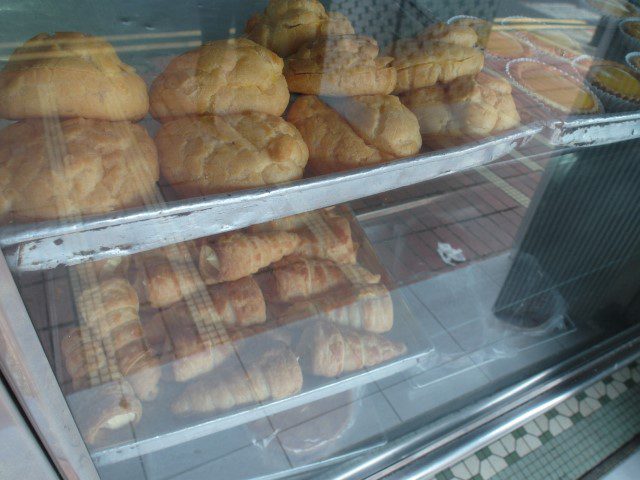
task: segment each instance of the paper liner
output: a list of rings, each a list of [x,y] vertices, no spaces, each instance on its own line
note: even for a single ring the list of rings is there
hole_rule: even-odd
[[[539,20],[525,16],[510,16],[501,20],[500,24],[504,26],[514,26],[513,30],[509,31],[509,30],[501,32],[513,37],[524,45],[528,49],[527,56],[519,57],[520,58],[526,58],[530,57],[535,58],[542,57],[542,59],[548,58],[554,61],[558,61],[559,60],[565,62],[570,61],[570,58],[563,56],[553,54],[540,48],[534,43],[528,39],[525,32],[517,29],[518,23],[513,22],[513,20],[526,20],[529,25],[536,24],[543,26],[550,25],[543,20]],[[507,62],[518,58],[504,57],[488,53],[492,58]]]
[[[599,88],[595,85],[589,82],[589,86],[593,88],[604,106],[606,112],[614,112],[633,111],[640,110],[640,101],[636,102],[613,95]]]
[[[541,48],[528,38],[526,34],[529,31],[525,31],[514,29],[514,32],[507,32],[516,37],[520,41],[524,43],[536,56],[548,57],[557,60],[561,60],[569,63],[574,57],[565,55],[559,55],[545,50]],[[543,26],[553,27],[554,25],[548,23],[541,19],[540,20],[525,16],[511,16],[503,19],[500,23],[505,26],[508,25],[517,26],[518,24],[511,21],[518,19],[527,20],[529,25],[533,25],[537,24]],[[556,28],[550,28],[550,30],[562,30],[561,26]],[[575,56],[580,55],[580,52],[575,52]]]
[[[640,23],[640,17],[633,17],[629,18],[626,18],[619,23],[618,29],[622,37],[623,44],[628,51],[635,52],[640,51],[640,38],[637,38],[629,34],[625,31],[625,24],[629,23],[634,22]]]
[[[577,77],[583,79],[588,85],[596,94],[602,103],[606,112],[618,112],[640,110],[640,100],[632,100],[612,93],[599,86],[596,82],[590,81],[584,70],[577,67],[581,60],[589,59],[593,58],[588,55],[582,55],[574,60],[571,65],[576,74]],[[593,59],[597,61],[599,59]]]
[[[581,79],[548,63],[536,59],[524,58],[509,61],[505,67],[506,74],[512,82],[516,85],[538,104],[543,110],[552,115],[559,113],[563,115],[584,115],[602,113],[605,111],[601,101],[593,89],[585,85]],[[592,94],[596,105],[596,110],[585,112],[567,112],[548,104],[537,95],[532,93],[516,79],[511,70],[515,64],[524,62],[533,62],[539,64],[545,68],[551,69],[557,71],[559,75],[567,75]]]
[[[456,21],[462,19],[467,19],[480,20],[487,21],[479,17],[470,15],[457,15],[450,18],[445,22],[449,25],[450,25]],[[488,21],[486,22],[490,23],[492,22]]]
[[[574,51],[573,55],[569,53],[567,54],[561,54],[553,53],[542,48],[538,46],[535,42],[530,40],[527,36],[525,32],[516,32],[515,35],[518,39],[524,43],[538,55],[538,56],[549,57],[557,61],[567,62],[571,62],[577,57],[582,56],[580,51]],[[563,47],[559,47],[563,50],[568,52],[569,50]],[[561,31],[561,28],[556,29]]]
[[[640,74],[640,63],[638,64],[634,64],[632,60],[635,58],[640,58],[640,51],[635,51],[637,52],[632,52],[628,53],[625,57],[625,61],[628,66],[636,72]]]

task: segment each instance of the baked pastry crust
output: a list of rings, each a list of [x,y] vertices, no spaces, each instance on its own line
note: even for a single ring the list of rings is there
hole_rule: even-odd
[[[275,306],[271,311],[281,323],[286,324],[295,322],[299,320],[317,316],[339,325],[375,333],[382,333],[390,331],[393,326],[394,319],[393,304],[389,291],[383,284],[364,284],[360,285],[351,285],[341,290],[339,295],[332,292],[284,307]]]
[[[385,53],[390,56],[396,58],[408,55],[423,50],[430,45],[436,43],[455,45],[470,48],[477,46],[478,42],[478,35],[474,29],[470,25],[456,24],[449,25],[442,22],[438,22],[427,27],[421,33],[414,37],[404,38],[398,40],[392,43],[386,48]]]
[[[477,45],[478,41],[478,36],[476,31],[470,25],[456,24],[448,24],[439,22],[429,26],[421,33],[416,38],[427,41],[436,42],[459,45],[469,47],[473,47]]]
[[[290,101],[286,82],[282,74],[283,62],[276,54],[248,39],[239,38],[209,42],[194,50],[185,53],[173,59],[162,74],[156,78],[151,87],[150,96],[151,115],[161,120],[187,115],[224,114],[252,111],[281,116]]]
[[[161,375],[160,366],[155,353],[146,343],[138,314],[139,306],[138,298],[135,289],[123,278],[112,278],[84,289],[76,300],[79,313],[84,320],[104,341],[108,339],[113,348],[119,372],[130,382],[136,394],[141,400],[148,401],[155,399],[158,392],[158,383]]]
[[[356,264],[358,245],[353,241],[351,227],[348,219],[334,211],[325,210],[316,218],[310,218],[306,225],[294,231],[298,235],[299,241],[291,256],[284,259],[288,261],[295,257],[311,258],[328,260],[341,264]]]
[[[512,89],[510,83],[504,79],[481,72],[475,77],[461,77],[445,85],[440,84],[412,91],[402,95],[401,100],[418,118],[425,145],[439,147],[462,143],[469,140],[483,138],[496,133],[516,127],[521,121],[511,93]]]
[[[72,385],[74,390],[78,390],[89,387],[94,383],[94,379],[99,379],[101,370],[107,366],[107,360],[105,356],[97,353],[103,348],[99,341],[92,339],[87,327],[74,327],[64,331],[63,335],[60,342],[60,346],[66,369],[72,380]]]
[[[248,234],[237,232],[219,236],[205,241],[200,247],[199,260],[199,269],[206,284],[213,284],[240,279],[252,274],[293,253],[301,241],[297,234],[283,231]]]
[[[640,10],[633,4],[625,0],[586,0],[590,5],[596,9],[608,15],[611,15],[617,17],[636,17],[640,14]]]
[[[598,112],[601,107],[594,93],[583,85],[581,81],[549,65],[536,61],[515,61],[509,63],[509,74],[527,92],[545,104],[564,113],[584,114]]]
[[[392,92],[396,83],[396,72],[390,65],[392,57],[378,57],[379,49],[376,41],[372,38],[359,35],[338,35],[340,36],[321,37],[304,45],[294,54],[285,60],[284,74],[291,92],[307,94],[333,96],[345,96],[387,94]]]
[[[361,332],[326,322],[319,321],[308,327],[302,334],[296,350],[304,369],[315,375],[330,377],[336,377],[346,373],[377,365],[406,353],[406,345],[394,342],[374,333],[366,332]]]
[[[640,75],[627,66],[616,62],[591,58],[585,58],[585,60],[573,62],[576,69],[582,73],[588,82],[607,93],[616,97],[635,102],[640,102]]]
[[[627,21],[622,24],[622,30],[629,35],[634,38],[640,40],[640,21]]]
[[[273,184],[301,178],[308,159],[308,149],[302,137],[296,128],[279,117],[255,112],[223,116],[187,117],[166,122],[160,129],[155,138],[158,149],[161,172],[181,197],[191,197]]]
[[[581,45],[562,32],[551,30],[545,30],[537,31],[533,31],[520,31],[519,34],[529,43],[539,50],[551,55],[572,59],[578,57],[582,52]]]
[[[195,260],[188,254],[189,246],[185,246],[187,252],[170,248],[156,250],[139,254],[134,256],[135,269],[134,284],[142,304],[148,304],[154,308],[161,308],[166,307],[186,297],[195,293],[202,284]]]
[[[249,275],[238,280],[218,284],[209,286],[208,290],[215,313],[222,323],[228,326],[235,327],[245,327],[266,322],[266,309],[265,302],[262,291],[253,276]]]
[[[0,131],[0,220],[42,220],[75,215],[96,214],[139,205],[153,201],[158,172],[157,154],[155,145],[142,126],[125,122],[112,122],[82,119],[72,119],[61,122],[42,120],[32,120],[13,124]]]
[[[473,17],[463,17],[459,18],[449,24],[451,25],[469,27],[475,31],[478,38],[477,45],[483,48],[486,46],[490,33],[492,30],[492,23],[484,19]]]
[[[406,46],[395,52],[395,59],[391,65],[398,71],[395,93],[399,93],[434,85],[438,82],[447,83],[461,76],[478,74],[484,65],[484,56],[479,49],[462,45],[441,43],[419,40],[411,46]]]
[[[309,148],[309,169],[315,173],[328,173],[372,165],[415,154],[420,150],[421,141],[417,119],[396,97],[388,95],[376,95],[326,100],[331,104],[332,108],[315,96],[307,96],[299,97],[289,110],[287,118],[297,127]]]
[[[204,308],[197,304],[189,306],[186,302],[180,302],[154,316],[156,320],[163,322],[166,330],[166,341],[170,344],[172,353],[171,366],[175,381],[184,382],[211,370],[221,365],[234,352],[233,345],[225,339],[203,334],[199,329],[195,320],[199,320],[203,324],[207,324],[216,314],[206,315]]]
[[[96,386],[83,392],[76,400],[72,394],[67,399],[77,420],[79,429],[82,433],[85,440],[88,444],[97,444],[105,430],[115,430],[131,423],[135,424],[140,420],[142,413],[142,406],[139,399],[135,395],[130,384],[125,380],[120,380]]]
[[[45,33],[38,34],[14,51],[8,62],[0,73],[0,118],[19,119],[49,117],[80,117],[107,120],[139,120],[148,112],[149,102],[145,81],[135,73],[133,68],[121,62],[111,44],[99,37],[75,32],[58,32],[52,35]]]
[[[297,393],[302,387],[303,380],[302,373],[295,354],[284,344],[267,348],[258,354],[251,354],[241,360],[245,368],[229,368],[224,371],[215,371],[211,374],[187,386],[184,391],[174,402],[171,407],[172,411],[178,415],[188,415],[200,412],[211,412],[222,411],[248,404],[272,399],[277,400]]]
[[[335,290],[340,287],[348,286],[355,277],[362,283],[373,284],[380,282],[380,276],[372,273],[358,265],[340,265],[330,261],[299,258],[293,261],[276,265],[271,271],[265,274],[264,292],[268,301],[273,302],[291,302],[303,300]]]
[[[337,12],[326,12],[324,6],[317,0],[271,0],[264,12],[253,15],[247,23],[245,31],[250,39],[263,46],[273,51],[282,57],[286,57],[294,53],[305,43],[314,39],[320,35],[331,35],[354,34],[354,29],[347,17]]]
[[[514,36],[502,31],[492,30],[488,37],[485,50],[488,54],[508,59],[525,58],[531,54],[529,46],[524,43]]]

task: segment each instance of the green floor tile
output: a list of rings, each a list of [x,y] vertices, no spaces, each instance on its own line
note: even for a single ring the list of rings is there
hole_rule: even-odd
[[[490,478],[494,480],[572,480],[577,479],[640,432],[640,383],[632,379],[628,379],[622,382],[628,389],[613,400],[607,394],[597,399],[602,406],[586,417],[578,412],[569,417],[573,426],[554,437],[549,430],[537,436],[542,445],[521,458],[517,452],[509,453],[504,459],[508,467]],[[481,462],[493,455],[488,446],[474,453]],[[435,480],[451,480],[455,475],[448,469],[435,475]],[[524,428],[520,427],[510,433],[516,441],[528,434]],[[560,415],[556,409],[552,409],[543,414],[549,421]],[[628,367],[632,373],[636,375],[640,361],[636,361]],[[574,396],[579,403],[588,397],[583,391]],[[601,381],[608,386],[615,381],[611,376]],[[478,475],[474,475],[471,480],[487,480]]]
[[[476,455],[480,461],[482,461],[488,458],[493,454],[489,448],[490,447],[484,447],[484,448],[476,452],[475,456]]]
[[[539,438],[540,440],[543,444],[554,438],[550,431],[545,431]]]
[[[513,431],[512,433],[515,439],[521,438],[525,436],[527,432],[526,431],[523,427],[520,427]]]

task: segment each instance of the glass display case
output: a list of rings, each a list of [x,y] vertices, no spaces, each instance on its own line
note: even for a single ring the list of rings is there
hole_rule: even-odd
[[[625,0],[527,1],[352,0],[160,1],[150,2],[9,2],[1,13],[0,122],[0,366],[4,379],[60,476],[71,479],[320,478],[425,478],[640,355],[640,3]]]

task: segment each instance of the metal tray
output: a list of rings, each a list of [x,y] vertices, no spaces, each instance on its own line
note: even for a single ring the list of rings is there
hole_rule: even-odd
[[[183,418],[171,414],[170,406],[174,398],[181,393],[187,384],[172,381],[171,362],[162,364],[163,372],[159,396],[153,401],[143,403],[143,414],[139,424],[111,433],[103,439],[102,443],[89,450],[97,466],[111,464],[154,452],[232,428],[330,396],[367,385],[415,366],[430,357],[433,347],[418,319],[413,316],[395,283],[378,260],[376,253],[359,224],[348,208],[340,207],[350,222],[354,241],[359,244],[358,263],[373,272],[381,274],[382,280],[391,293],[394,307],[394,328],[383,336],[393,340],[404,342],[407,347],[406,354],[389,362],[333,379],[317,377],[305,373],[303,390],[296,395],[280,400],[244,406],[227,412],[204,414]],[[46,278],[44,287],[47,307],[38,324],[46,326],[41,333],[51,336],[52,350],[49,358],[72,412],[86,401],[89,390],[72,392],[69,377],[61,361],[59,329],[76,323],[73,296],[66,271],[22,273],[22,284],[40,283]],[[314,321],[313,317],[279,328],[300,330],[305,323]],[[238,357],[230,361],[242,361],[243,346],[236,350]],[[250,342],[260,341],[260,337],[253,337]],[[38,297],[32,294],[33,303],[38,301]]]
[[[548,139],[549,149],[575,148],[608,144],[640,137],[640,112],[577,117],[534,123],[515,131],[471,145],[423,154],[383,165],[306,179],[270,187],[170,202],[77,220],[55,221],[0,227],[0,246],[11,269],[15,271],[30,271],[51,269],[59,265],[72,265],[88,261],[134,253],[192,239],[236,229],[290,215],[350,201],[418,183],[463,170],[488,164],[525,145],[538,133]]]
[[[232,230],[290,215],[338,204],[426,181],[444,175],[493,162],[526,143],[543,130],[543,124],[535,123],[478,143],[456,148],[426,153],[374,167],[316,177],[269,187],[171,202],[76,220],[52,221],[0,227],[0,247],[4,249],[7,262],[13,271],[29,271],[50,269],[60,265],[72,265],[99,259],[130,254],[205,236]]]
[[[306,377],[303,391],[289,398],[256,405],[250,405],[210,419],[202,415],[184,419],[172,416],[167,407],[171,397],[177,393],[177,387],[171,391],[167,388],[160,397],[150,404],[145,404],[145,416],[135,428],[135,432],[129,432],[130,440],[91,451],[91,456],[97,466],[115,463],[147,454],[167,448],[267,417],[271,415],[346,391],[370,384],[415,366],[430,356],[433,349],[430,344],[426,345],[422,341],[419,346],[414,338],[414,345],[408,346],[408,354],[394,361],[333,380]],[[162,422],[164,432],[158,432],[157,423]],[[411,340],[414,335],[410,335],[403,340]]]
[[[549,139],[551,144],[557,147],[589,147],[610,144],[628,140],[640,138],[640,112],[609,114],[598,116],[576,116],[557,122],[549,128]]]

